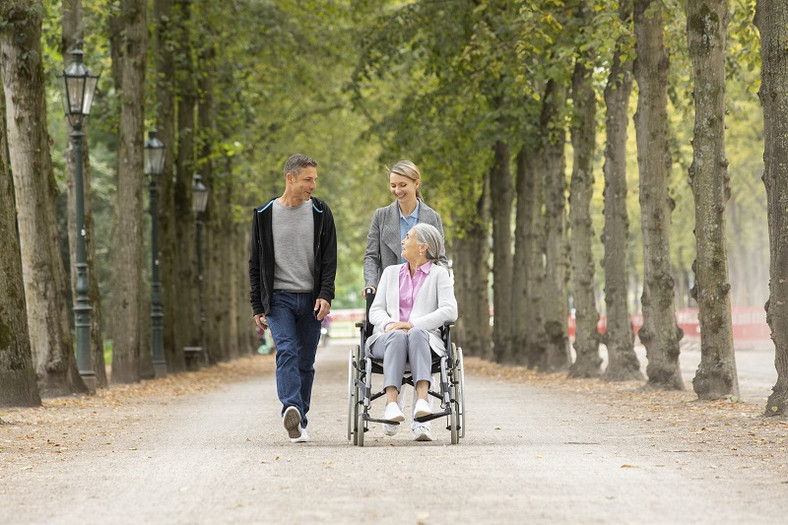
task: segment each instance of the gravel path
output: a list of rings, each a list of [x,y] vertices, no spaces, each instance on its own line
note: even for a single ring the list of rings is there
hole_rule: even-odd
[[[54,425],[45,418],[57,408],[14,410],[0,414],[6,423],[0,426],[0,523],[72,524],[81,523],[405,523],[410,524],[497,523],[784,523],[788,484],[785,441],[770,437],[761,454],[751,440],[737,445],[742,432],[738,420],[692,431],[671,418],[645,417],[641,401],[637,408],[603,397],[588,396],[593,383],[575,383],[573,388],[557,388],[546,382],[515,381],[466,370],[467,434],[458,446],[449,445],[449,433],[433,422],[436,442],[411,442],[407,431],[388,439],[375,424],[361,449],[346,441],[347,342],[334,342],[320,352],[309,428],[311,443],[290,444],[281,425],[273,375],[269,372],[207,391],[166,398],[156,397],[64,408],[91,428],[70,428],[59,444],[44,438]],[[719,439],[699,439],[697,433],[716,429]],[[786,427],[769,423],[778,436]],[[750,417],[753,428],[764,423]]]

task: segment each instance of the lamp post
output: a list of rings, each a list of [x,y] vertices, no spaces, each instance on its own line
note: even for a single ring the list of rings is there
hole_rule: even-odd
[[[205,317],[203,297],[203,274],[202,255],[201,238],[203,222],[202,220],[203,214],[207,206],[208,194],[208,188],[202,183],[202,179],[199,174],[195,174],[192,188],[193,196],[193,210],[195,214],[196,230],[196,247],[198,258],[199,301],[200,310],[201,332],[204,332]]]
[[[77,271],[75,311],[76,345],[77,367],[82,378],[90,392],[94,392],[97,384],[96,375],[93,369],[90,348],[91,309],[89,298],[89,283],[87,275],[86,240],[86,231],[84,215],[83,164],[82,143],[84,135],[82,130],[83,122],[89,115],[99,75],[91,74],[83,63],[83,52],[78,45],[71,51],[72,61],[58,78],[62,78],[63,100],[65,113],[71,129],[70,135],[74,146],[74,174],[76,199],[77,255],[76,267]]]
[[[149,136],[144,145],[144,173],[149,177],[149,185],[151,225],[151,250],[152,272],[151,301],[151,315],[152,355],[154,374],[157,378],[167,376],[167,366],[163,350],[163,312],[161,300],[161,287],[159,275],[158,242],[158,197],[157,180],[163,171],[165,159],[165,145],[158,139],[156,130],[150,130]]]

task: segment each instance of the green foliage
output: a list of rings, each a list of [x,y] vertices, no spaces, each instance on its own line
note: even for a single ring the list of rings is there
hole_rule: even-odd
[[[194,59],[196,81],[212,74],[215,129],[198,131],[197,146],[205,145],[215,172],[215,184],[232,188],[233,201],[227,204],[234,221],[246,225],[253,207],[281,193],[283,186],[282,166],[286,157],[299,150],[320,162],[317,195],[327,201],[334,212],[339,232],[339,271],[335,307],[361,306],[362,262],[369,222],[375,209],[390,203],[385,166],[407,157],[422,169],[425,200],[441,212],[449,238],[460,236],[479,220],[477,204],[492,161],[491,146],[498,140],[508,141],[512,152],[538,139],[541,100],[548,79],[567,83],[579,51],[593,50],[600,125],[604,107],[601,100],[615,43],[623,35],[627,61],[635,59],[631,25],[620,22],[617,0],[586,2],[594,11],[593,23],[578,27],[574,14],[580,2],[555,0],[414,0],[405,2],[389,0],[236,0],[232,2],[208,1],[191,3],[190,29],[193,45],[185,51]],[[755,0],[732,0],[728,48],[728,153],[732,195],[731,207],[739,211],[730,228],[731,250],[765,255],[765,202],[761,177],[762,127],[756,93],[759,85],[760,59],[752,16]],[[103,71],[88,129],[99,276],[103,291],[111,293],[108,253],[112,230],[112,210],[119,97],[111,75],[110,21],[120,8],[120,1],[83,0],[86,63],[93,71]],[[670,57],[669,92],[671,195],[676,205],[671,224],[674,265],[688,269],[694,258],[694,207],[686,175],[692,156],[690,143],[693,119],[691,70],[687,52],[684,0],[664,0],[665,41]],[[47,82],[48,119],[56,177],[65,192],[65,126],[56,75],[63,67],[60,43],[61,2],[45,0],[42,44]],[[632,268],[642,271],[634,128],[630,127],[628,151],[630,250]],[[156,113],[154,49],[156,30],[152,7],[146,117],[152,128]],[[593,214],[595,232],[602,232],[602,172],[604,129],[600,127]],[[601,244],[596,239],[595,252],[601,260]],[[634,114],[636,88],[630,114]]]

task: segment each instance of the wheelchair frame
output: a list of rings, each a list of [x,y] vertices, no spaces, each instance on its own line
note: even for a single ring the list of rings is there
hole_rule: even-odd
[[[355,324],[360,332],[360,340],[358,345],[350,349],[348,359],[348,416],[347,439],[352,440],[354,445],[364,447],[364,436],[370,422],[398,425],[398,422],[370,417],[369,411],[371,402],[385,395],[384,389],[373,393],[372,386],[372,374],[383,374],[382,362],[365,355],[366,340],[371,335],[373,327],[368,321],[369,310],[374,296],[370,289],[366,293],[367,300],[365,320]],[[441,410],[422,418],[415,418],[416,422],[428,422],[443,417],[447,418],[446,430],[450,430],[452,444],[459,444],[459,439],[465,437],[465,424],[464,379],[462,350],[451,341],[450,329],[453,324],[449,323],[441,327],[441,334],[447,353],[442,356],[433,355],[431,374],[439,374],[439,391],[429,389],[429,395],[439,400]],[[412,377],[407,370],[402,380],[402,385],[409,384],[415,387]]]

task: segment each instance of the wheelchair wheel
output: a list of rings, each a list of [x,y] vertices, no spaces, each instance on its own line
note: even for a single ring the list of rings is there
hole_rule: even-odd
[[[357,425],[355,438],[354,443],[360,447],[364,447],[365,428],[363,416],[364,416],[364,409],[363,404],[356,403],[356,407],[357,417],[356,419]],[[359,400],[362,396],[359,391]]]
[[[457,376],[457,367],[458,359],[456,346],[452,344],[450,350],[450,354],[452,358],[452,366],[449,372],[449,386],[450,400],[449,407],[450,411],[449,418],[449,428],[451,436],[451,444],[458,444],[459,440],[460,419],[460,405],[458,395],[457,385],[458,381]]]
[[[452,402],[450,405],[450,424],[451,444],[458,444],[459,442],[458,414],[459,410],[458,403]]]
[[[351,348],[349,351],[348,360],[348,409],[347,432],[347,439],[350,440],[353,435],[355,416],[354,418],[355,392],[355,373],[354,360],[355,349]]]
[[[460,428],[460,437],[465,438],[465,429],[466,423],[464,394],[465,390],[464,385],[464,377],[463,354],[461,348],[457,348],[457,358],[455,366],[456,381],[455,388],[455,393],[458,404],[458,421]]]

